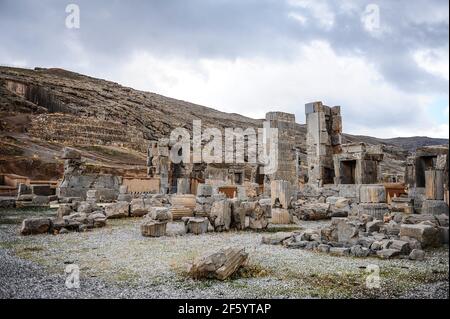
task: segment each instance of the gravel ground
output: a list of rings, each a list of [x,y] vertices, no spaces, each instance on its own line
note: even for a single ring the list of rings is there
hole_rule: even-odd
[[[402,259],[384,260],[373,258],[360,259],[349,257],[338,257],[302,250],[293,250],[282,247],[261,244],[261,237],[271,232],[292,230],[282,226],[263,233],[245,231],[199,235],[169,236],[161,238],[147,238],[140,235],[139,227],[141,220],[133,218],[108,221],[107,227],[84,233],[72,233],[54,236],[50,235],[20,236],[18,222],[26,216],[38,216],[52,215],[55,211],[0,211],[0,298],[222,298],[448,298],[449,285],[448,276],[448,247],[427,251],[426,261],[411,261]],[[185,276],[188,265],[196,257],[226,246],[244,246],[249,254],[249,265],[233,278],[222,282],[212,280],[195,281]],[[67,288],[65,284],[67,276],[65,270],[68,265],[77,265],[80,271],[80,288]],[[366,285],[369,264],[378,266],[380,274],[380,288],[368,289]],[[303,222],[302,227],[320,227],[328,222]],[[183,226],[179,223],[172,223],[169,228],[173,234]]]

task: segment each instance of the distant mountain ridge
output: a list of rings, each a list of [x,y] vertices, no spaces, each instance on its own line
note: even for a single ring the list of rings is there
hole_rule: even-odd
[[[38,158],[42,161],[54,163],[61,147],[68,145],[79,148],[85,156],[103,167],[132,165],[145,167],[145,153],[150,140],[166,137],[176,126],[191,130],[193,120],[202,120],[203,127],[241,127],[261,127],[263,119],[254,119],[237,114],[226,113],[211,108],[149,92],[135,90],[110,81],[94,78],[58,68],[37,68],[33,70],[0,66],[0,173],[2,169],[1,160],[5,162],[4,170],[17,168],[16,173],[20,173],[19,162],[24,161],[22,170],[30,170],[26,166],[30,158]],[[343,142],[361,142],[386,145],[388,156],[397,160],[391,171],[401,171],[401,163],[408,153],[421,146],[448,144],[448,139],[437,139],[426,137],[403,137],[388,139],[344,134]],[[297,140],[302,152],[306,152],[306,125],[298,124]],[[96,145],[95,149],[85,146]],[[127,156],[123,152],[134,155]]]

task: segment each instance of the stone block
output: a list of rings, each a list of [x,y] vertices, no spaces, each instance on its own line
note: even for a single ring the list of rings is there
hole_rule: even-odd
[[[440,231],[436,226],[432,226],[426,223],[428,222],[423,222],[418,224],[402,224],[400,227],[400,237],[405,236],[417,239],[421,244],[423,248],[430,247],[439,247],[441,243]]]
[[[30,235],[48,233],[51,231],[52,226],[52,222],[50,218],[29,218],[22,221],[20,232],[23,235]]]
[[[207,184],[198,184],[197,189],[197,196],[200,197],[211,197],[213,192],[212,187],[211,185]]]
[[[161,222],[150,220],[152,221],[147,221],[142,224],[141,225],[141,234],[146,237],[158,237],[165,236],[166,232],[166,228],[167,222]]]
[[[271,182],[271,201],[272,207],[282,208],[287,209],[290,207],[291,196],[291,186],[289,182],[284,180],[275,180]]]
[[[425,214],[436,215],[440,215],[444,214],[448,216],[449,214],[449,207],[445,201],[441,200],[430,200],[426,199],[428,200],[423,201],[421,214]]]
[[[222,231],[228,231],[230,228],[232,219],[231,202],[226,199],[225,200],[217,201],[213,203],[209,217],[209,219],[215,231],[221,232]]]
[[[289,210],[281,208],[272,208],[271,213],[271,223],[274,224],[290,224],[291,222],[291,217],[289,211]]]
[[[105,207],[105,213],[107,218],[109,219],[124,218],[129,216],[130,204],[127,202],[119,202],[112,204]]]
[[[386,190],[384,186],[382,185],[361,185],[360,190],[360,202],[363,203],[386,203]]]
[[[185,218],[185,221],[186,233],[192,233],[198,235],[206,233],[208,230],[209,220],[206,218]]]

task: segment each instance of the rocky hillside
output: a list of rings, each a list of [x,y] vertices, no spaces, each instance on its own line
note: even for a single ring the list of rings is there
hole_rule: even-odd
[[[0,67],[0,172],[12,172],[40,179],[57,178],[61,171],[60,151],[62,147],[68,145],[78,148],[88,160],[93,170],[118,172],[126,169],[128,174],[142,174],[145,170],[145,152],[149,141],[165,136],[176,126],[191,129],[193,120],[201,119],[203,127],[212,126],[221,128],[228,127],[261,127],[262,120],[253,119],[236,114],[225,113],[206,107],[152,93],[135,90],[112,82],[94,78],[60,69],[44,69],[38,68],[34,70]],[[391,160],[386,162],[387,171],[401,171],[404,158],[415,146],[442,144],[442,140],[423,138],[414,138],[383,140],[369,137],[344,135],[345,142],[365,142],[371,144],[384,144]],[[299,134],[297,138],[300,147],[304,150],[306,127],[299,124]]]

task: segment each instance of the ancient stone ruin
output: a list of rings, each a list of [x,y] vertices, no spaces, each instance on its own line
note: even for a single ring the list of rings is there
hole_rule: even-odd
[[[264,175],[259,162],[225,163],[211,163],[171,162],[170,155],[177,145],[167,137],[150,142],[147,153],[147,179],[142,179],[140,183],[148,183],[145,192],[131,192],[123,176],[108,174],[95,174],[86,170],[81,154],[74,149],[65,148],[61,157],[64,161],[64,175],[53,195],[48,187],[19,185],[17,204],[25,202],[53,202],[58,208],[55,218],[28,219],[23,222],[21,233],[25,235],[44,233],[61,234],[70,231],[83,231],[106,226],[108,219],[139,218],[141,235],[150,239],[165,236],[201,236],[211,232],[248,231],[262,231],[277,225],[298,224],[299,231],[262,236],[262,244],[282,245],[288,249],[303,249],[340,256],[423,259],[426,255],[423,250],[448,243],[448,147],[419,148],[406,162],[404,177],[405,183],[385,183],[383,176],[383,161],[386,154],[383,148],[359,142],[344,143],[342,131],[343,124],[340,106],[329,107],[320,102],[306,103],[306,149],[293,114],[274,112],[266,114],[266,121],[273,128],[277,128],[279,142],[277,146],[278,170]],[[248,255],[241,250],[230,248],[199,260],[192,267],[190,273],[195,278],[208,277],[225,280],[247,260]],[[327,226],[312,229],[302,229],[302,222],[307,221],[329,220]],[[228,148],[235,151],[234,144]]]

